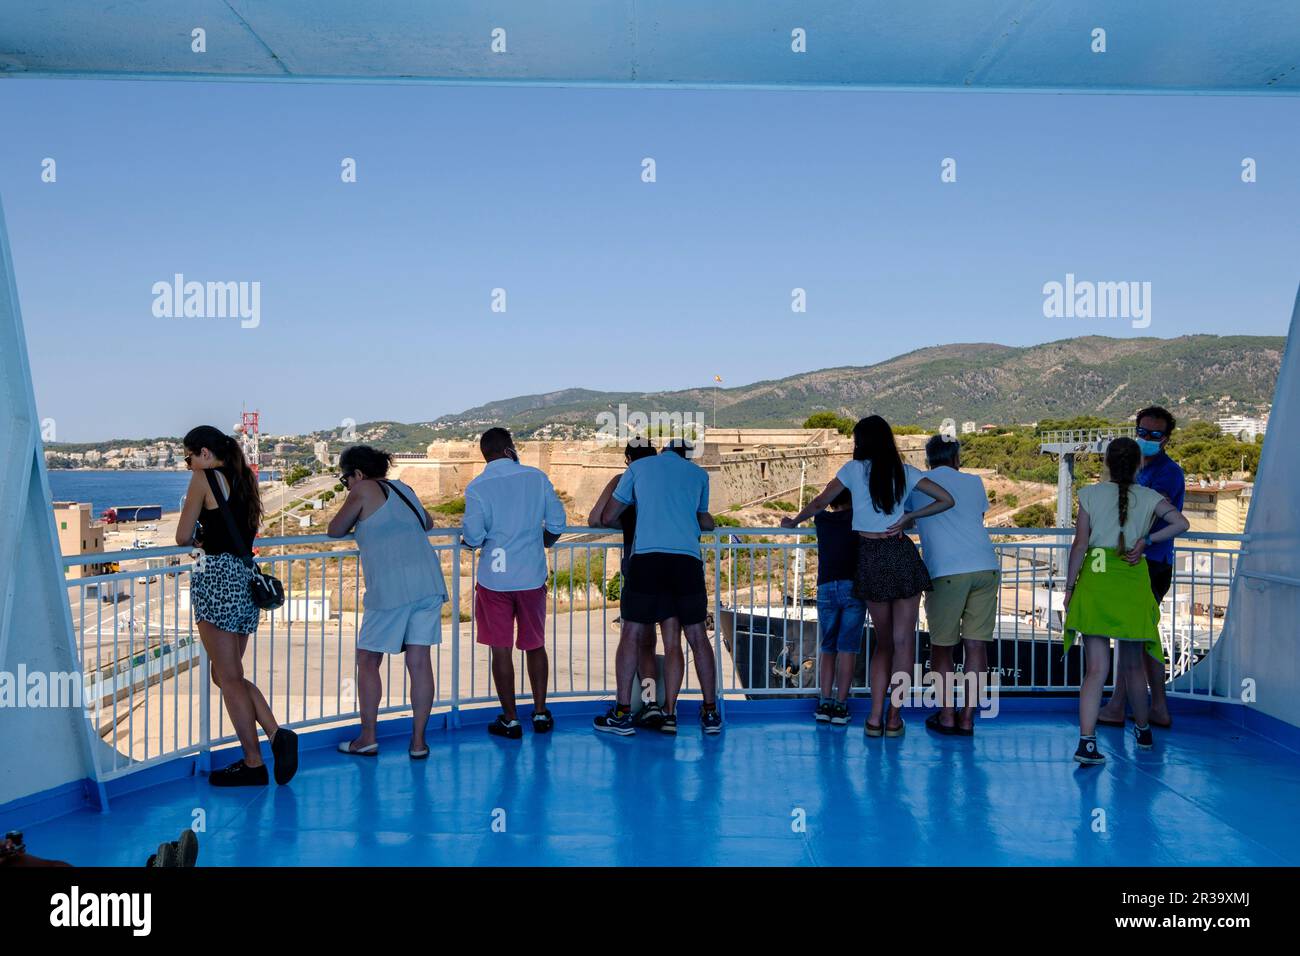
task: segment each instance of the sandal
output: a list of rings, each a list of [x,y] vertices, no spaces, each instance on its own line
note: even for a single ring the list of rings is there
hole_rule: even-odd
[[[352,741],[340,741],[336,749],[341,753],[356,756],[362,756],[373,757],[378,755],[378,743],[371,744],[354,750],[351,745]]]
[[[883,734],[883,729],[881,725],[877,724],[873,725],[868,719],[864,726],[864,732],[866,737],[871,738],[880,738]]]
[[[408,756],[413,760],[422,760],[428,758],[430,752],[427,746],[419,751],[408,748]]]
[[[936,713],[926,718],[925,723],[926,728],[941,735],[957,735],[960,729],[955,725],[944,726],[940,721],[940,715]]]
[[[893,738],[903,737],[905,735],[906,723],[901,718],[899,727],[895,729],[891,729],[886,726],[883,731],[883,736]]]

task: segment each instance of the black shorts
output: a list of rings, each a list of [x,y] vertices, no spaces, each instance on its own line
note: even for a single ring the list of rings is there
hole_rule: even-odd
[[[1172,564],[1148,560],[1147,563],[1152,593],[1159,604],[1168,593],[1172,585],[1173,568]]]
[[[675,617],[683,627],[706,622],[708,603],[702,560],[688,555],[657,552],[635,554],[628,560],[621,600],[621,617],[626,622],[652,625]]]

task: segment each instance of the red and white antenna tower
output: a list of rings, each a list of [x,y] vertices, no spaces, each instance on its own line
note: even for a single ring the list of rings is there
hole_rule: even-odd
[[[260,432],[260,412],[255,410],[251,412],[244,410],[241,414],[241,422],[239,427],[241,448],[248,463],[253,472],[257,476],[260,462],[259,436]]]

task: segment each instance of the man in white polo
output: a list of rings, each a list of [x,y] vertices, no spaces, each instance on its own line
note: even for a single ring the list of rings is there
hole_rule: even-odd
[[[523,733],[517,717],[512,643],[525,653],[535,705],[531,720],[535,733],[547,733],[553,728],[553,719],[546,707],[548,660],[545,646],[546,583],[548,570],[545,551],[567,527],[564,508],[544,471],[520,464],[510,433],[504,428],[491,428],[482,435],[479,446],[487,467],[466,487],[463,542],[470,547],[480,548],[475,596],[475,619],[478,642],[491,647],[492,674],[503,713],[487,727],[491,734],[517,740]]]
[[[999,560],[983,522],[989,503],[981,478],[960,472],[960,444],[955,437],[942,434],[931,437],[926,446],[928,477],[951,494],[956,504],[949,510],[917,520],[924,560],[934,588],[925,594],[925,609],[930,638],[931,668],[943,678],[945,706],[926,720],[927,728],[944,735],[970,736],[974,733],[975,701],[968,677],[967,694],[961,713],[957,714],[953,697],[954,649],[961,642],[964,652],[964,672],[984,679],[988,665],[987,649],[995,630],[999,584]],[[929,501],[928,495],[909,504],[908,511]]]

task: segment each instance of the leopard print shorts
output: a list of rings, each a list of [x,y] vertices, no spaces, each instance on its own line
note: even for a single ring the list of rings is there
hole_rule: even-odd
[[[251,634],[257,629],[261,613],[253,603],[250,591],[252,571],[238,556],[227,554],[205,555],[201,562],[202,571],[196,569],[192,574],[191,602],[195,621],[205,621],[222,630],[235,634]]]

